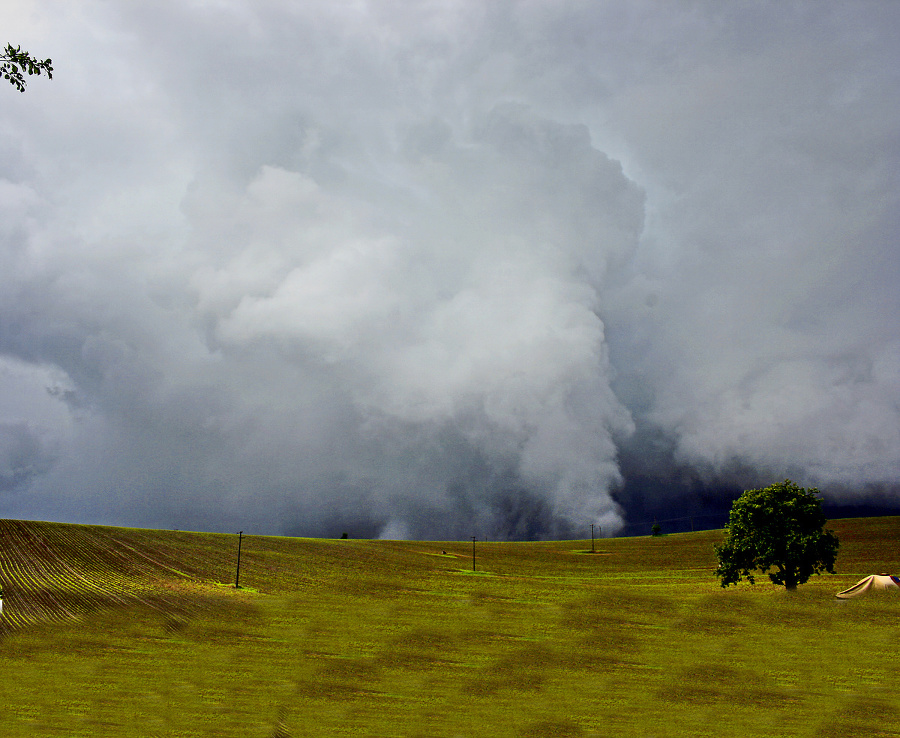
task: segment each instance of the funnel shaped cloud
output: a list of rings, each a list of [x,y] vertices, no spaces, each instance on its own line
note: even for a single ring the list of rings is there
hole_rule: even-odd
[[[627,522],[639,489],[653,489],[659,506],[682,504],[686,489],[753,486],[785,478],[818,486],[832,502],[900,491],[900,349],[897,240],[900,67],[895,39],[900,13],[891,3],[748,4],[455,3],[424,5],[255,2],[106,4],[84,1],[24,6],[9,18],[15,42],[57,61],[54,79],[5,98],[0,121],[0,496],[4,515],[152,526],[306,534],[434,538],[567,536],[598,523],[609,534]]]

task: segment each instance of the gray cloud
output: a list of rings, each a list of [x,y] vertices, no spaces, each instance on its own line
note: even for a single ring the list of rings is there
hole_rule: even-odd
[[[566,535],[594,520],[610,533],[628,519],[629,475],[651,475],[677,490],[686,478],[737,486],[789,475],[841,499],[894,492],[900,478],[900,341],[897,292],[898,10],[890,2],[805,4],[461,2],[434,6],[389,3],[131,3],[118,7],[86,1],[35,5],[11,16],[11,40],[55,61],[54,81],[35,80],[23,96],[9,90],[0,117],[0,350],[0,462],[5,514],[167,527],[429,537]]]

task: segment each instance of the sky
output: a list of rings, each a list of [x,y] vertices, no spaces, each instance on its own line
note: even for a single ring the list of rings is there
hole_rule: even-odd
[[[30,77],[24,94],[0,84],[0,516],[129,526],[296,535],[433,539],[582,537],[593,523],[606,535],[628,532],[630,525],[728,506],[740,490],[784,480],[819,488],[827,505],[900,504],[900,2],[875,1],[421,0],[131,0],[0,0],[2,39],[54,63],[53,79]]]

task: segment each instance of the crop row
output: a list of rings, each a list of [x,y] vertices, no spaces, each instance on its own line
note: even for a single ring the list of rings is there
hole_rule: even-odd
[[[111,531],[117,530],[29,521],[0,520],[0,585],[3,591],[3,614],[0,620],[0,633],[37,623],[76,619],[101,608],[138,604],[164,611],[185,610],[186,592],[194,593],[203,588],[203,582],[179,569],[157,551],[118,539]],[[203,599],[192,598],[194,606],[202,606]]]

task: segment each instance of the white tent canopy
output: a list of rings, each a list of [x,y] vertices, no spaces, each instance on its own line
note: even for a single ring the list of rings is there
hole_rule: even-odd
[[[900,577],[881,574],[883,575],[870,575],[861,580],[852,587],[841,592],[837,593],[836,597],[843,599],[851,598],[865,593],[871,590],[885,590],[889,589],[900,588]]]

